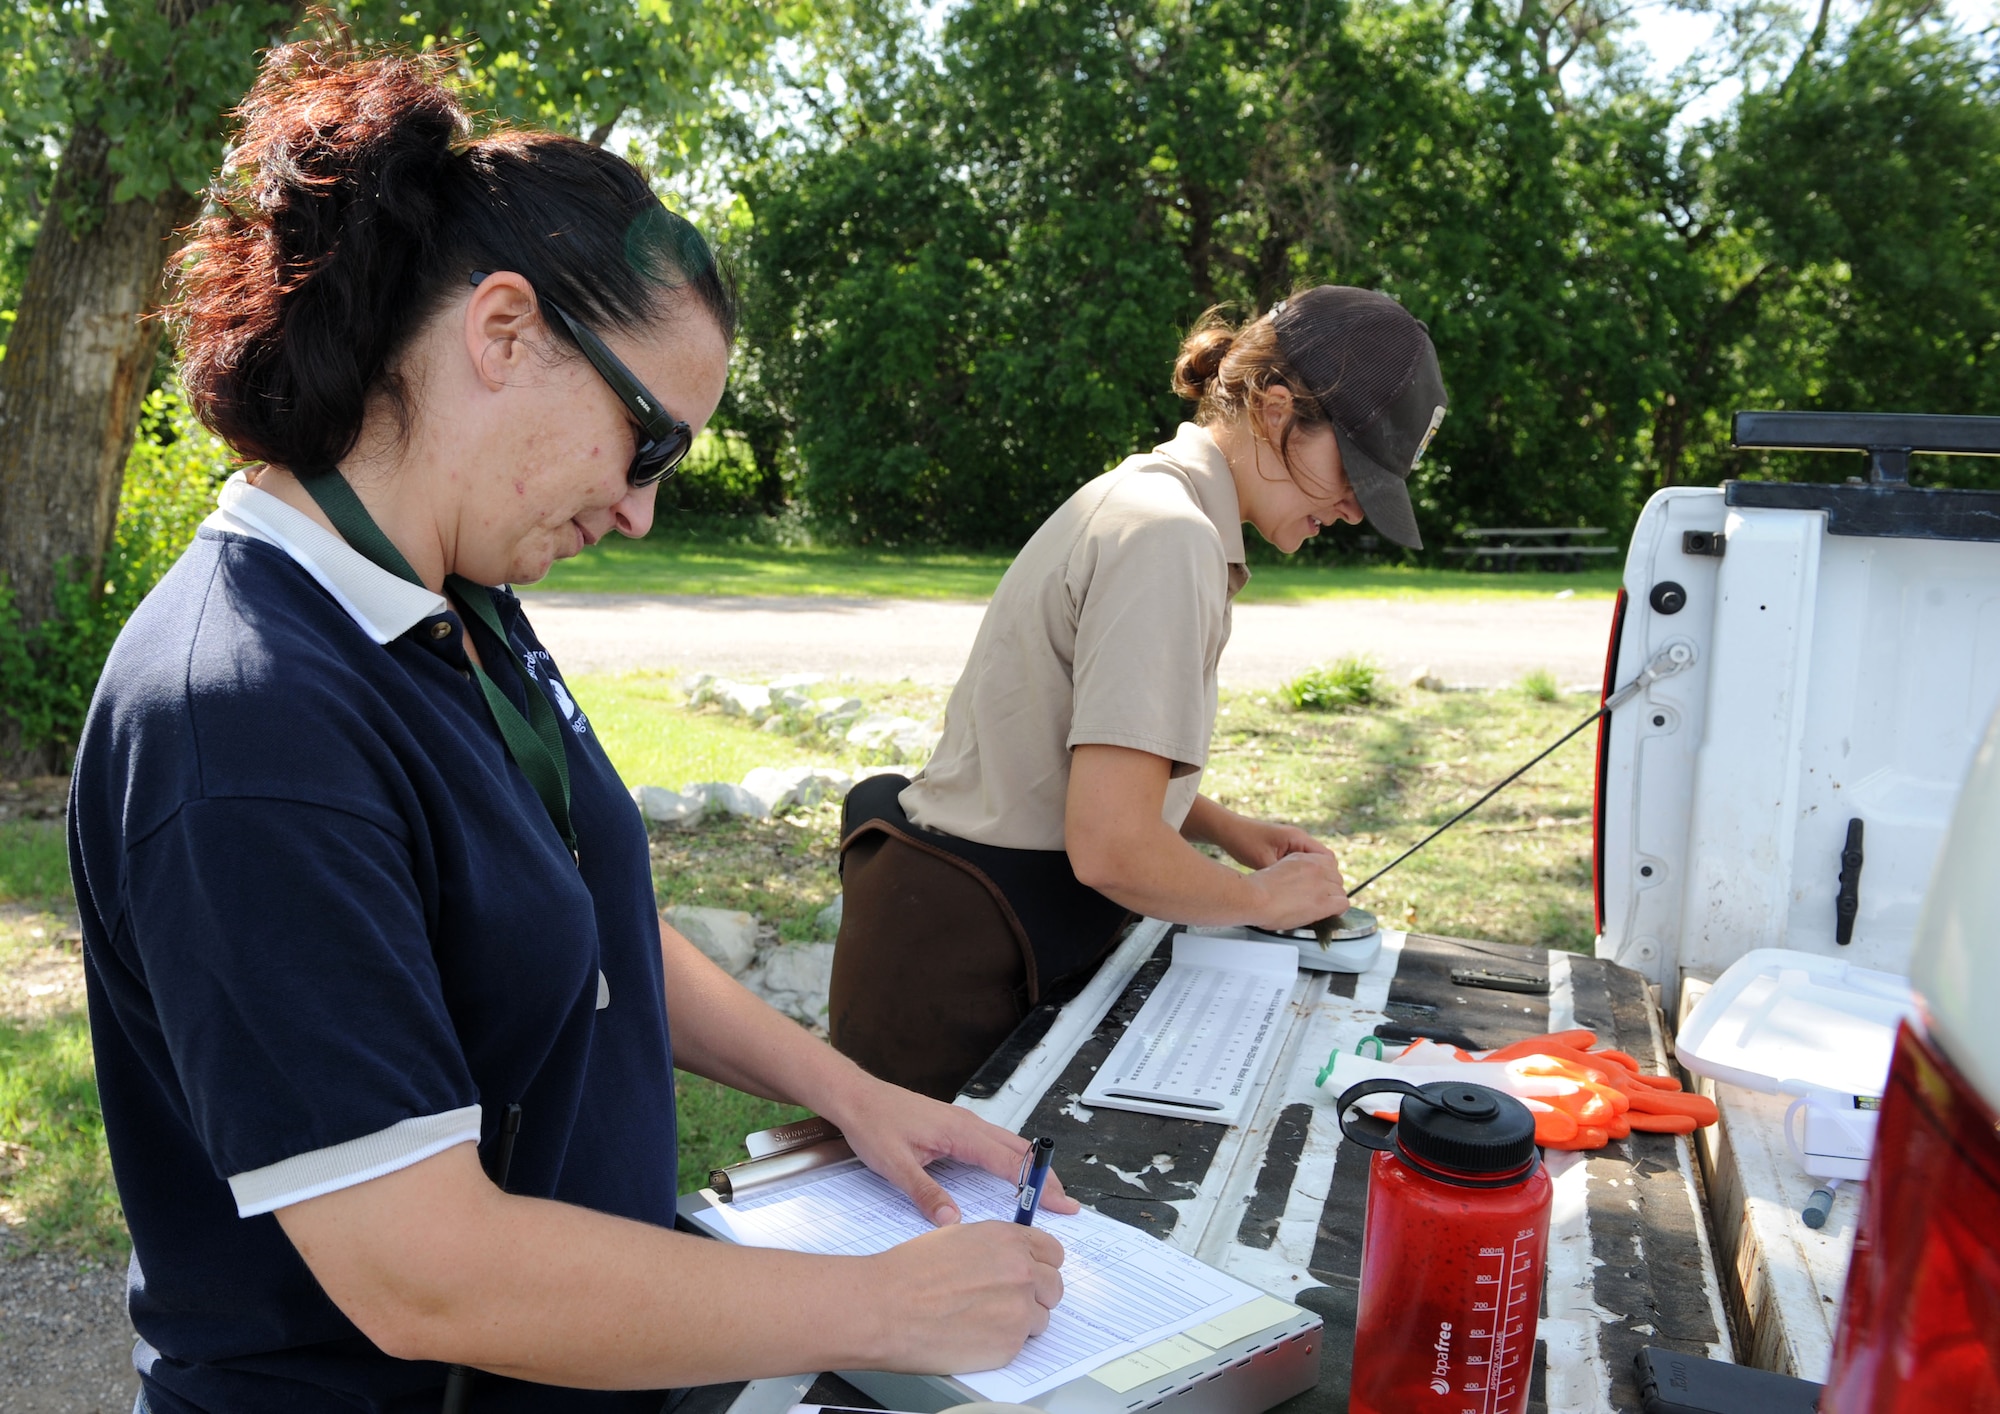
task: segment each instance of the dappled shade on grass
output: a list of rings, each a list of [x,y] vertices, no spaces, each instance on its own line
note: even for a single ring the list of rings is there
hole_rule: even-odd
[[[1572,695],[1547,704],[1513,692],[1404,692],[1391,706],[1331,715],[1291,712],[1243,693],[1226,697],[1203,791],[1242,813],[1297,822],[1324,839],[1339,853],[1347,880],[1357,883],[1455,813],[1588,712],[1595,703]],[[1358,899],[1392,926],[1513,943],[1587,951],[1594,935],[1590,889],[1590,735],[1586,732]]]
[[[93,1256],[121,1256],[129,1244],[112,1181],[85,1014],[72,1010],[34,1021],[0,1021],[0,1199],[7,1219],[31,1247],[58,1246]]]

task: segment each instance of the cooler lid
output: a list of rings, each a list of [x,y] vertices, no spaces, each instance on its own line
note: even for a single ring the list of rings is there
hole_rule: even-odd
[[[1885,1085],[1898,1022],[1916,1015],[1915,998],[1907,978],[1821,956],[1787,949],[1758,949],[1745,954],[1723,974],[1687,1017],[1675,1042],[1676,1057],[1690,1072],[1768,1093],[1802,1094],[1815,1089],[1879,1098]]]

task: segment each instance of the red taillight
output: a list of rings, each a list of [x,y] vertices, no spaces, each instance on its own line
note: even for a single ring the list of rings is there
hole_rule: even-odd
[[[1593,803],[1592,834],[1595,930],[1600,937],[1604,932],[1604,861],[1603,838],[1610,718],[1606,715],[1598,721]],[[1621,587],[1615,604],[1606,656],[1600,707],[1616,686],[1617,667],[1622,630],[1628,602],[1627,592]]]
[[[1898,1036],[1844,1296],[1831,1376],[1820,1406],[1825,1414],[2000,1414],[2000,1118],[1940,1053],[1905,1023]]]

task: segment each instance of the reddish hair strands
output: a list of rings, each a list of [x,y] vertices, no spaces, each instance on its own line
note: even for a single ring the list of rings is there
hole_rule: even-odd
[[[697,230],[658,202],[642,174],[621,158],[562,135],[511,131],[475,138],[470,114],[446,85],[448,59],[392,53],[361,57],[327,46],[297,43],[272,51],[239,112],[240,131],[176,274],[176,298],[169,311],[181,352],[181,375],[197,414],[240,455],[308,474],[332,467],[354,447],[370,398],[384,398],[407,421],[411,400],[396,373],[397,358],[437,309],[460,293],[474,268],[513,270],[587,324],[633,332],[697,310],[734,338],[737,300]],[[571,343],[560,321],[550,321],[553,337]]]

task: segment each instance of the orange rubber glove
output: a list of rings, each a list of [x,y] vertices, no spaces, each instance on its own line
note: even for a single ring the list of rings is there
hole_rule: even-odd
[[[1677,1078],[1642,1074],[1637,1059],[1617,1049],[1593,1050],[1598,1036],[1585,1028],[1526,1038],[1486,1053],[1472,1053],[1434,1043],[1417,1042],[1396,1059],[1399,1064],[1436,1064],[1449,1058],[1472,1063],[1501,1063],[1524,1080],[1569,1082],[1575,1089],[1552,1095],[1539,1085],[1517,1096],[1536,1114],[1537,1143],[1548,1149],[1593,1149],[1634,1132],[1687,1133],[1718,1120],[1715,1104],[1704,1096],[1683,1092]]]

